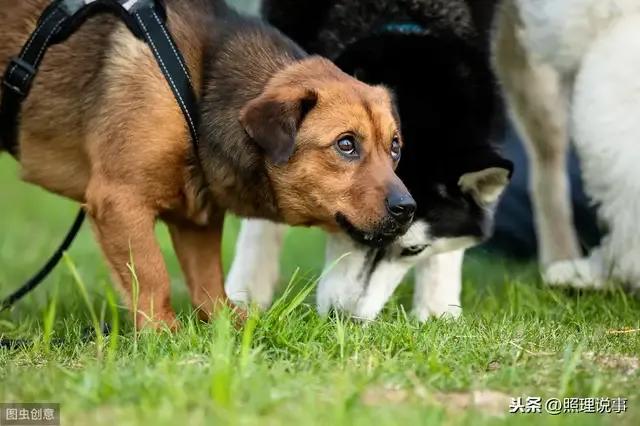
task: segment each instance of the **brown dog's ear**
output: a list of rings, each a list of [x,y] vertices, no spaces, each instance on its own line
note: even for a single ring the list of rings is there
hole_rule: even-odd
[[[277,165],[285,164],[293,154],[297,132],[305,116],[317,104],[317,94],[311,90],[283,88],[266,91],[258,97],[249,102],[240,112],[240,122],[249,136],[262,148],[269,159]]]

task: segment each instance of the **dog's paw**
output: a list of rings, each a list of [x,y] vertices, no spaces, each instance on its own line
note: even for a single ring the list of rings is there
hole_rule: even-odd
[[[244,265],[238,265],[234,264],[225,284],[225,288],[228,298],[236,304],[242,306],[246,306],[254,302],[259,307],[264,310],[268,309],[272,303],[274,294],[279,278],[279,271],[275,262],[271,264],[266,263],[258,267],[254,264]]]
[[[228,280],[225,284],[225,290],[229,299],[235,304],[241,306],[246,306],[250,304],[250,299],[249,288],[245,285],[245,281],[237,278],[233,280]]]
[[[374,306],[370,306],[362,305],[356,307],[353,311],[349,312],[352,319],[365,323],[369,322],[374,321],[379,314],[381,310],[381,308]]]
[[[226,288],[228,298],[236,305],[243,308],[253,304],[263,310],[267,309],[271,306],[273,299],[273,295],[275,284],[272,284],[277,280],[262,280],[258,281],[254,280],[252,283],[254,288],[248,288],[243,285],[239,285],[234,281],[231,285]]]
[[[456,319],[460,317],[462,313],[462,309],[458,301],[454,304],[440,303],[427,306],[414,307],[411,314],[420,322],[424,322],[434,318],[443,318]]]
[[[552,286],[562,287],[563,286],[581,289],[600,289],[604,287],[605,281],[601,273],[601,267],[595,263],[599,260],[598,259],[592,257],[580,259],[567,260],[552,262],[543,269],[542,274],[543,280],[548,284]]]

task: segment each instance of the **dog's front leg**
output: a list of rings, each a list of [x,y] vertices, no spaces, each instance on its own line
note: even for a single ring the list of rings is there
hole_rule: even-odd
[[[396,289],[400,284],[412,265],[412,262],[397,259],[389,260],[385,259],[376,266],[368,281],[364,282],[364,291],[352,312],[353,317],[357,319],[369,321],[373,320],[377,317],[391,297]]]
[[[229,303],[224,288],[224,282],[221,258],[221,250],[224,213],[220,212],[211,219],[209,225],[201,226],[185,222],[175,222],[169,223],[169,229],[175,251],[184,274],[189,290],[192,303],[201,320],[209,320],[212,314],[221,307]]]
[[[235,256],[225,285],[227,293],[234,302],[244,304],[251,302],[257,303],[261,308],[266,309],[272,304],[273,298],[280,276],[279,262],[280,254],[284,241],[284,237],[287,229],[285,225],[275,223],[270,221],[257,219],[246,219],[241,222],[242,226],[237,242]]]
[[[431,317],[449,316],[455,318],[462,313],[460,297],[462,285],[461,273],[464,254],[464,250],[433,255],[417,264],[415,271],[416,275],[413,305],[413,313],[418,320],[422,322],[426,321]]]
[[[156,327],[167,326],[173,329],[177,326],[176,318],[170,303],[170,280],[162,254],[154,233],[157,212],[143,201],[144,197],[138,197],[132,188],[124,187],[113,187],[93,183],[87,190],[86,208],[99,243],[111,268],[113,275],[131,308],[135,313],[136,328],[147,326]]]
[[[413,262],[400,259],[377,258],[381,253],[374,249],[365,249],[345,235],[339,234],[332,234],[327,237],[325,268],[317,290],[317,305],[319,314],[326,314],[332,308],[346,312],[356,319],[370,321],[375,319],[411,267]]]
[[[494,40],[494,65],[503,87],[512,117],[524,142],[529,157],[531,169],[530,183],[537,231],[540,263],[544,269],[554,262],[579,258],[581,254],[573,222],[573,216],[566,163],[569,146],[567,84],[551,66],[539,62],[523,44],[522,28],[518,26],[518,13],[512,2],[505,2],[498,18]]]

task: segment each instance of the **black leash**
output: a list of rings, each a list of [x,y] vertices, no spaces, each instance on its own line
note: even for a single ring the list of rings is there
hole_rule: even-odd
[[[90,17],[100,13],[110,13],[120,18],[134,35],[149,45],[161,71],[165,77],[185,118],[196,156],[198,155],[198,122],[199,114],[197,100],[186,64],[166,25],[166,11],[161,0],[54,0],[45,10],[39,19],[37,26],[17,57],[11,59],[3,78],[0,105],[0,140],[9,152],[17,156],[19,121],[21,105],[30,92],[31,86],[48,47],[63,42],[72,34]],[[55,267],[78,233],[85,217],[84,211],[80,210],[71,228],[60,246],[38,273],[11,295],[0,302],[0,312],[9,308],[40,284]]]
[[[27,294],[39,285],[49,274],[59,262],[62,257],[64,252],[67,251],[80,230],[85,217],[85,212],[81,209],[78,213],[72,226],[65,237],[63,241],[46,263],[37,273],[22,286],[9,296],[0,302],[0,313],[8,309]]]

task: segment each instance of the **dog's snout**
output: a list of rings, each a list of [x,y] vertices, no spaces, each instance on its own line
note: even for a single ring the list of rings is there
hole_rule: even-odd
[[[416,202],[408,192],[393,192],[386,197],[386,204],[387,210],[392,217],[398,222],[404,224],[411,222],[413,219],[414,214],[416,210]]]

